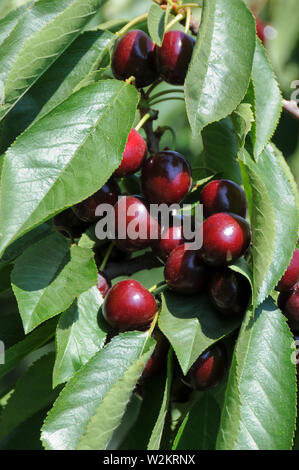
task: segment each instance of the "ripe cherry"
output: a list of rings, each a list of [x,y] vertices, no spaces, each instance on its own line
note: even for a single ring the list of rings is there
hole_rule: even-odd
[[[299,332],[299,283],[297,283],[293,290],[286,292],[280,292],[278,299],[278,307],[282,310],[283,314],[287,317],[290,328],[298,332]]]
[[[177,152],[171,151],[163,151],[152,156],[147,160],[144,163],[142,170],[142,189],[146,198],[150,203],[157,204],[165,203],[169,205],[180,202],[189,191],[192,183],[191,169],[189,164],[185,158]]]
[[[178,246],[182,244],[186,241],[184,237],[183,230],[183,224],[182,226],[183,221],[182,217],[175,217],[172,222],[172,226],[168,227],[162,232],[160,240],[156,244],[151,247],[155,255],[162,259],[163,261],[167,260],[171,252]]]
[[[165,266],[164,274],[165,280],[170,288],[180,293],[187,294],[193,294],[200,293],[206,285],[208,276],[208,269],[199,258],[196,251],[188,249],[188,244],[184,244],[179,246],[172,251]]]
[[[101,294],[102,294],[103,298],[105,298],[108,292],[111,287],[111,283],[107,278],[102,272],[98,272],[98,278],[97,287]]]
[[[224,345],[221,343],[216,343],[204,352],[197,360],[191,368],[189,374],[192,386],[197,390],[201,391],[205,391],[215,387],[220,384],[226,374],[228,363],[226,351]]]
[[[294,286],[295,284],[299,282],[299,249],[295,249],[291,262],[284,275],[277,285],[276,290],[281,292],[291,290]]]
[[[200,201],[203,205],[204,218],[206,218],[216,213],[223,212],[230,212],[241,216],[245,218],[246,217],[247,207],[246,196],[244,190],[237,184],[229,180],[222,179],[220,180],[216,180],[209,183],[204,187],[201,193]]]
[[[251,232],[250,227],[245,219],[237,215],[230,213],[217,213],[206,219],[203,225],[203,245],[199,252],[201,259],[206,263],[212,266],[216,266],[227,265],[235,261],[244,254],[250,245],[251,237]]]
[[[66,237],[73,239],[80,238],[85,231],[89,228],[90,224],[86,223],[81,220],[77,218],[72,209],[67,209],[54,217],[53,221],[54,229],[59,232]]]
[[[160,235],[160,227],[158,221],[151,216],[145,200],[137,196],[123,196],[115,206],[115,218],[116,238],[115,242],[116,246],[125,251],[137,251],[148,247],[158,240]]]
[[[121,164],[117,170],[115,171],[113,176],[117,178],[128,176],[137,172],[141,167],[143,163],[147,153],[147,145],[145,141],[139,133],[134,129],[132,129],[128,137],[128,139],[123,156]]]
[[[228,317],[238,316],[244,314],[249,301],[251,292],[250,285],[247,279],[239,273],[235,272],[225,266],[224,268],[219,268],[213,272],[210,282],[209,287],[210,296],[213,303],[217,309],[219,311]]]
[[[136,87],[142,88],[152,84],[159,74],[156,66],[155,51],[155,46],[147,34],[140,30],[133,30],[124,35],[117,43],[113,54],[111,67],[115,77],[120,80],[125,80],[133,76],[136,78]]]
[[[103,306],[103,315],[107,322],[114,328],[120,331],[139,329],[141,330],[148,326],[153,319],[157,311],[157,304],[153,295],[137,281],[133,280],[125,280],[119,282],[111,288],[106,297]]]
[[[183,85],[185,80],[195,43],[195,40],[190,36],[183,32],[175,30],[166,33],[161,47],[157,49],[157,62],[162,78],[167,82],[174,85]]]
[[[111,178],[102,188],[90,197],[82,202],[76,205],[72,208],[76,216],[82,220],[91,223],[95,223],[100,218],[95,215],[97,207],[102,204],[108,204],[114,206],[116,203],[120,194],[120,190],[116,182]]]

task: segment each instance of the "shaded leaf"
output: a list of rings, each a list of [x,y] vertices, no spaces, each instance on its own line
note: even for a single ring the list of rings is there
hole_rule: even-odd
[[[166,11],[156,4],[153,4],[150,8],[147,21],[148,30],[153,42],[159,46],[161,46],[163,41],[164,36],[169,14],[169,6]]]
[[[171,347],[168,354],[167,367],[167,374],[165,388],[164,392],[163,399],[158,417],[154,427],[147,447],[148,450],[159,450],[160,448],[165,422],[166,416],[169,410],[170,398],[171,386],[172,382],[173,356],[173,351]]]
[[[25,331],[29,332],[37,326],[52,317],[66,310],[74,300],[78,296],[96,284],[97,280],[97,270],[94,260],[94,254],[92,250],[74,246],[70,247],[70,242],[56,232],[27,249],[16,261],[12,274],[12,285],[18,304]]]
[[[215,399],[211,393],[205,392],[186,415],[177,433],[172,450],[215,450],[218,429],[220,422],[220,409]]]
[[[239,325],[241,321],[234,319],[230,320],[222,318],[217,312],[211,304],[207,295],[195,296],[187,297],[182,295],[178,295],[169,291],[164,291],[162,295],[162,307],[159,319],[159,326],[161,330],[168,339],[174,350],[185,375],[197,358],[210,346],[229,333],[236,329]]]
[[[42,410],[57,398],[59,390],[53,390],[52,385],[52,376],[51,372],[54,364],[54,353],[50,353],[37,360],[21,377],[16,384],[14,392],[10,397],[6,406],[1,414],[0,421],[0,442],[15,429],[38,411]]]

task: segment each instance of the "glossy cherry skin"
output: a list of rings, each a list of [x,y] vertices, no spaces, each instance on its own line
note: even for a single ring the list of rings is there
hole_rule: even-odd
[[[111,67],[115,77],[120,80],[125,80],[133,76],[136,78],[136,87],[142,88],[152,84],[159,75],[156,64],[155,53],[155,46],[147,34],[140,30],[133,30],[124,35],[117,43],[113,54]]]
[[[104,317],[110,326],[120,331],[126,331],[135,329],[142,330],[150,324],[154,317],[157,311],[157,304],[153,295],[137,281],[133,280],[125,280],[119,282],[111,288],[106,297],[103,306],[103,313]]]
[[[206,219],[203,225],[203,246],[199,251],[199,255],[204,262],[212,266],[219,266],[231,264],[244,254],[247,250],[251,241],[251,232],[250,227],[246,220],[236,214],[228,213],[217,213]]]
[[[89,228],[90,224],[86,223],[81,220],[77,218],[72,209],[67,209],[54,217],[53,222],[54,229],[59,232],[67,238],[75,239],[80,238],[85,231]]]
[[[164,274],[165,280],[168,286],[175,291],[184,294],[196,294],[202,292],[207,283],[209,272],[208,268],[200,260],[196,251],[187,249],[188,244],[184,244],[179,246],[172,251],[165,265]]]
[[[98,272],[98,278],[97,287],[101,294],[102,294],[103,298],[105,298],[108,292],[111,287],[111,283],[107,278],[102,272]]]
[[[205,351],[197,360],[191,368],[189,374],[188,374],[194,389],[201,391],[206,391],[215,387],[221,383],[227,371],[228,363],[226,351],[224,345],[220,342],[215,344]]]
[[[94,223],[100,219],[95,215],[97,207],[102,204],[108,204],[114,207],[121,193],[119,188],[116,182],[111,178],[102,188],[90,197],[82,202],[76,205],[72,208],[76,216],[85,222]]]
[[[156,58],[157,56],[157,62],[162,78],[167,82],[174,85],[183,85],[184,83],[193,52],[195,41],[192,37],[181,31],[174,30],[166,33],[161,47],[157,49]]]
[[[172,151],[163,151],[152,156],[146,160],[143,166],[141,179],[142,183],[142,189],[146,199],[151,203],[156,204],[160,204],[164,203],[169,205],[180,202],[190,190],[192,182],[191,168],[186,159],[179,153]]]
[[[286,291],[292,290],[295,284],[299,283],[299,249],[296,249],[293,254],[293,256],[291,262],[284,275],[277,285],[276,290],[281,292]]]
[[[147,152],[147,145],[145,141],[139,133],[134,129],[132,129],[128,137],[128,139],[123,156],[121,164],[117,170],[115,171],[113,176],[117,178],[128,176],[137,172],[141,168],[146,156]]]
[[[232,317],[239,316],[244,314],[250,298],[251,292],[250,284],[246,278],[240,274],[231,270],[226,267],[216,269],[211,276],[209,287],[210,298],[217,309],[220,312],[226,317]]]
[[[115,243],[117,247],[125,251],[137,251],[149,247],[159,239],[160,235],[160,227],[158,221],[151,216],[146,202],[143,198],[136,196],[124,196],[115,206],[115,216],[116,238]],[[125,234],[125,238],[121,238],[120,233],[121,233],[120,226],[122,224]],[[141,232],[142,236],[136,233],[132,238],[130,231],[133,227],[135,232]]]
[[[239,215],[244,218],[246,217],[247,209],[246,195],[243,189],[237,184],[229,180],[222,179],[220,180],[216,180],[209,183],[204,187],[201,193],[200,201],[203,206],[204,217],[206,218],[216,213],[223,212],[230,212]]]
[[[177,247],[185,242],[182,225],[175,225],[170,227],[162,233],[160,240],[152,247],[153,253],[164,261],[166,261],[173,250]]]
[[[280,292],[278,299],[278,307],[282,310],[283,314],[287,317],[290,328],[295,331],[299,333],[299,282],[292,291],[284,292]]]

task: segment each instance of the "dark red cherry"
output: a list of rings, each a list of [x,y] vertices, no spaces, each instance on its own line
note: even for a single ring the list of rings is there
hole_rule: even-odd
[[[157,62],[162,78],[167,82],[174,85],[183,85],[185,80],[195,43],[195,41],[192,37],[181,31],[174,30],[166,33],[161,47],[156,50]]]
[[[123,196],[115,206],[115,218],[116,238],[115,243],[117,247],[125,251],[137,251],[149,247],[159,239],[160,235],[160,226],[156,219],[150,214],[148,206],[145,200],[137,196]]]
[[[180,202],[189,191],[192,183],[191,169],[189,164],[185,158],[179,153],[172,151],[163,151],[152,156],[147,160],[144,163],[142,170],[142,189],[146,199],[151,203],[156,204],[160,204],[165,203],[169,205]]]
[[[156,66],[155,51],[155,46],[147,34],[140,30],[133,30],[124,35],[117,43],[113,54],[111,67],[115,77],[120,80],[125,80],[133,76],[136,78],[136,87],[142,88],[152,84],[159,74]]]
[[[245,218],[246,217],[247,207],[246,196],[244,190],[237,184],[229,180],[222,179],[220,180],[216,180],[209,183],[204,187],[201,193],[200,201],[203,206],[204,217],[206,218],[216,213],[223,212],[230,212],[241,216]]]
[[[86,223],[81,220],[77,218],[72,209],[67,209],[54,217],[53,221],[54,229],[59,232],[66,237],[73,239],[80,238],[85,231],[90,227],[90,224]]]
[[[279,282],[276,288],[277,291],[287,291],[291,290],[294,286],[296,284],[299,282],[299,249],[296,249],[293,254],[293,256],[290,264],[281,280]]]
[[[111,283],[102,272],[99,272],[98,274],[98,278],[97,287],[101,294],[102,294],[103,298],[105,298],[108,292],[111,287]]]
[[[208,269],[199,258],[197,252],[188,248],[188,244],[186,243],[179,246],[172,251],[165,265],[164,276],[168,286],[177,292],[185,294],[193,294],[200,293],[206,285],[208,277]]]
[[[153,319],[157,311],[157,305],[154,296],[138,282],[134,280],[125,280],[119,282],[111,288],[106,297],[103,306],[103,314],[107,322],[114,328],[120,331],[123,331],[137,329],[143,329],[148,326]]]
[[[250,298],[251,292],[250,284],[246,278],[240,274],[226,267],[222,268],[219,268],[213,272],[210,280],[209,291],[211,299],[216,308],[227,317],[239,316],[244,314]]]
[[[121,193],[119,188],[116,182],[111,178],[102,188],[90,197],[82,202],[76,205],[72,208],[76,216],[82,220],[91,223],[95,223],[100,218],[95,215],[97,207],[102,204],[108,204],[114,207]]]
[[[298,332],[299,332],[299,283],[297,283],[293,290],[286,292],[281,292],[278,297],[278,307],[282,310],[283,314],[287,317],[290,328]]]
[[[197,360],[191,368],[188,375],[191,381],[192,386],[197,390],[201,391],[205,391],[215,387],[221,383],[227,371],[228,363],[226,351],[224,345],[220,342],[215,344],[205,351]]]
[[[142,379],[149,379],[153,377],[159,373],[163,369],[166,364],[167,352],[168,347],[168,343],[166,339],[158,329],[152,335],[156,341],[156,345],[153,353],[146,365],[142,375]]]
[[[246,252],[251,242],[251,232],[250,227],[245,219],[235,214],[229,213],[217,213],[206,219],[203,225],[203,245],[199,252],[202,261],[212,266],[216,266],[227,265],[234,262]]]
[[[137,172],[141,167],[143,163],[147,153],[147,145],[145,141],[139,133],[134,129],[132,129],[128,137],[128,139],[123,156],[122,162],[118,169],[114,173],[114,177],[119,178],[123,177],[128,176]]]
[[[174,225],[164,230],[159,241],[152,247],[153,253],[164,261],[166,261],[173,250],[178,246],[184,243],[185,241],[183,232],[182,219],[180,218]]]

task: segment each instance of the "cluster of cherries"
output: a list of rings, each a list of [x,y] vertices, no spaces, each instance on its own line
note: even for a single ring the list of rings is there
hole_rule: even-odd
[[[119,219],[125,227],[136,220],[143,237],[118,237],[117,229],[114,243],[117,248],[128,253],[151,248],[154,254],[165,263],[164,277],[167,287],[180,294],[200,294],[207,289],[212,302],[221,316],[228,318],[243,315],[249,302],[251,292],[249,283],[246,278],[228,267],[246,254],[251,242],[251,229],[246,219],[247,207],[245,193],[240,186],[229,180],[217,180],[209,182],[202,190],[200,200],[204,207],[203,244],[199,250],[190,249],[190,242],[184,238],[184,216],[174,216],[170,228],[164,230],[157,218],[153,217],[150,211],[150,204],[180,204],[192,188],[192,175],[190,165],[183,155],[171,150],[161,151],[147,158],[147,145],[143,137],[133,128],[129,134],[121,164],[109,181],[98,191],[89,198],[54,218],[54,226],[71,238],[78,238],[91,225],[97,222],[96,208],[102,204],[114,205],[115,227],[119,228]],[[161,75],[170,84],[183,84],[191,57],[195,40],[181,31],[171,31],[166,34],[161,48],[156,47],[143,31],[131,31],[118,41],[112,59],[112,70],[117,79],[125,80],[134,75],[136,87],[140,88],[150,85]],[[104,298],[103,315],[110,326],[116,331],[141,330],[147,329],[157,314],[159,306],[153,294],[137,281],[130,279],[119,282],[113,286],[103,273],[98,273],[98,287]],[[188,375],[189,385],[199,390],[206,390],[217,385],[223,378],[227,369],[227,357],[224,345],[219,341],[203,353],[192,367]],[[294,261],[279,285],[281,291],[280,301],[287,316],[293,305],[298,309],[298,294],[295,285],[298,280],[298,268],[296,282],[293,282],[294,263],[298,266],[298,249]],[[158,329],[153,332],[158,344],[143,373],[143,378],[149,377],[164,362],[166,340]],[[129,177],[141,170],[141,195],[124,195],[119,199],[121,192],[116,179]],[[281,287],[292,283],[291,291]],[[151,233],[158,233],[158,238],[151,239]]]

